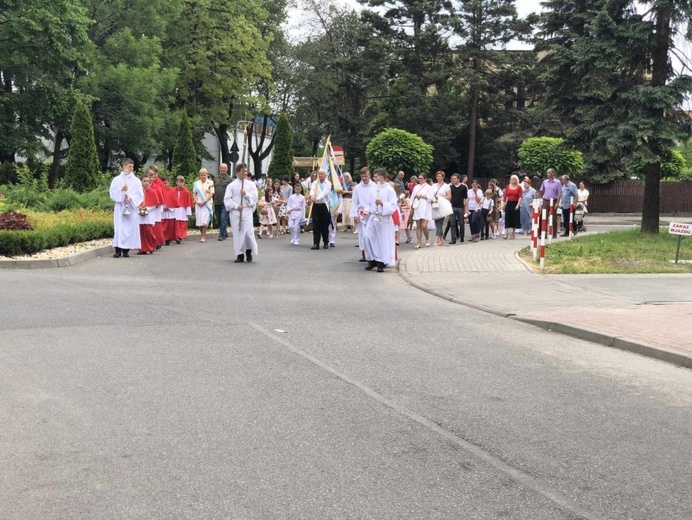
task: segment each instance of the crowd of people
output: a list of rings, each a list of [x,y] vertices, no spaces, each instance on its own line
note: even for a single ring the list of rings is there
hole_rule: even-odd
[[[139,180],[132,172],[133,162],[125,159],[122,173],[112,181],[110,193],[114,201],[115,257],[128,256],[131,249],[138,249],[138,254],[151,254],[164,245],[179,244],[187,237],[187,223],[194,207],[196,225],[200,230],[200,243],[204,242],[214,219],[219,230],[218,241],[229,238],[228,227],[232,230],[236,263],[251,262],[257,253],[257,239],[273,239],[289,234],[291,245],[299,246],[302,235],[312,230],[312,250],[335,248],[338,228],[357,234],[362,263],[367,262],[366,269],[381,272],[396,259],[396,249],[404,235],[406,243],[415,242],[414,248],[435,247],[464,242],[467,238],[471,242],[502,238],[512,240],[517,233],[530,234],[532,226],[532,207],[537,199],[545,210],[553,203],[553,237],[557,237],[559,213],[563,223],[568,223],[576,201],[586,209],[589,193],[582,182],[578,188],[565,174],[558,180],[554,169],[548,169],[539,190],[534,189],[530,178],[512,175],[509,184],[502,189],[496,179],[491,179],[484,191],[475,179],[469,186],[465,175],[454,173],[449,180],[444,172],[438,171],[433,179],[424,174],[413,175],[407,180],[403,170],[392,178],[384,169],[361,169],[359,182],[355,183],[349,173],[345,173],[342,190],[335,189],[324,170],[314,170],[310,176],[295,175],[281,179],[251,178],[246,164],[237,165],[233,180],[225,163],[220,166],[219,173],[212,181],[206,169],[202,169],[191,193],[185,188],[185,179],[177,176],[174,186],[152,165]],[[258,213],[259,227],[255,231],[254,212]],[[565,225],[563,235],[569,232]]]

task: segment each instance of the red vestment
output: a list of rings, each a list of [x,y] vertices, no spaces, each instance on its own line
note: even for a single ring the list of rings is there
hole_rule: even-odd
[[[184,185],[181,189],[176,189],[178,208],[176,211],[176,238],[179,240],[186,238],[188,233],[188,210],[191,214],[191,210],[193,206],[193,201],[188,189]]]
[[[168,188],[164,188],[164,204],[168,211],[164,213],[162,220],[163,237],[166,243],[177,240],[176,229],[176,215],[178,204],[177,189],[170,187]]]

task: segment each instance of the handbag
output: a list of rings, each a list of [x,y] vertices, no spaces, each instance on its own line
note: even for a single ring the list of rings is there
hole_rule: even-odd
[[[453,213],[451,202],[445,198],[437,198],[437,207],[435,207],[435,203],[433,204],[432,209],[432,214],[433,220],[438,220],[447,217]]]

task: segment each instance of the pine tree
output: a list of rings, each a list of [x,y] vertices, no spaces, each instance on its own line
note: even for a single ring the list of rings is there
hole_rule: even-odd
[[[99,183],[99,158],[95,142],[93,122],[89,110],[80,100],[76,106],[71,126],[70,141],[70,147],[65,172],[65,183],[77,191],[82,192],[93,190]]]
[[[642,222],[642,233],[659,233],[661,164],[666,162],[675,143],[688,135],[689,127],[682,124],[681,108],[688,93],[692,91],[692,77],[678,74],[670,64],[670,55],[678,53],[673,45],[678,31],[691,18],[692,8],[686,0],[666,0],[654,3],[647,17],[638,13],[632,1],[608,2],[594,15],[599,3],[594,2],[589,13],[590,21],[584,24],[584,16],[565,19],[562,34],[568,52],[557,52],[550,57],[552,65],[545,76],[555,82],[560,70],[569,71],[570,77],[579,79],[566,89],[547,88],[553,104],[575,127],[567,133],[567,142],[583,150],[593,172],[626,171],[631,164],[643,165],[646,176]],[[613,173],[600,178],[601,182],[613,179]],[[555,8],[564,9],[560,2]]]
[[[270,178],[281,179],[284,175],[290,178],[293,171],[293,133],[287,116],[284,112],[279,118],[276,129],[276,135],[272,160],[268,169],[268,175]]]
[[[182,175],[187,179],[194,178],[198,172],[199,165],[192,137],[189,118],[186,110],[182,110],[177,139],[173,152],[172,169],[174,175]]]

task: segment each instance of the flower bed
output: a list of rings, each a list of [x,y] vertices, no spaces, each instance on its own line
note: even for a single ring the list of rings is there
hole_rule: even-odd
[[[109,237],[113,237],[113,222],[111,213],[101,211],[79,210],[73,210],[57,213],[46,213],[26,212],[26,220],[30,223],[31,229],[0,230],[0,256],[15,256],[31,254],[48,249],[65,246],[71,244]]]

